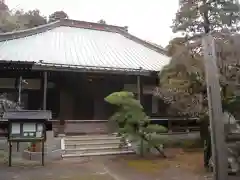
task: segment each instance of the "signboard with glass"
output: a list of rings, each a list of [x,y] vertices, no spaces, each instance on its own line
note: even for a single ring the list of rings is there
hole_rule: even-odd
[[[46,138],[46,127],[47,121],[48,121],[52,118],[52,114],[51,111],[47,111],[45,110],[41,111],[35,110],[37,111],[31,110],[20,110],[16,111],[10,111],[4,112],[3,117],[7,122],[8,124],[8,130],[9,152],[9,166],[11,166],[12,158],[12,142],[41,142],[42,144],[42,165],[44,165],[44,142]]]
[[[29,141],[29,139],[44,139],[44,125],[43,123],[27,122],[14,122],[10,123],[10,130],[9,139],[13,141],[16,140],[25,141],[25,140]]]

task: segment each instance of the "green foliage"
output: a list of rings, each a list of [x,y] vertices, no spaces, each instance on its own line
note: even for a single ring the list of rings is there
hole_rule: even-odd
[[[47,21],[45,17],[41,15],[40,11],[38,9],[27,11],[29,12],[25,12],[22,10],[18,10],[14,12],[7,9],[8,10],[2,11],[0,12],[1,16],[0,17],[0,31],[2,32],[6,32],[18,30],[22,30],[24,29],[36,27],[47,23]]]
[[[63,11],[57,11],[53,13],[49,16],[49,22],[52,22],[63,19],[68,19],[68,17],[67,13],[66,13]]]
[[[7,5],[0,3],[0,32],[4,32],[2,33],[9,32],[18,30],[22,30],[35,27],[46,24],[46,23],[62,19],[64,19],[68,18],[68,15],[63,11],[57,11],[53,13],[49,16],[49,21],[47,21],[47,18],[41,14],[40,10],[36,9],[32,10],[26,12],[20,9],[21,10],[15,10],[13,11],[9,9]]]
[[[101,24],[106,24],[106,21],[103,19],[101,19],[97,22]]]
[[[154,135],[158,133],[166,132],[168,130],[164,127],[159,125],[151,125],[150,122],[149,118],[145,113],[143,108],[139,101],[134,98],[134,94],[130,92],[122,91],[120,92],[115,92],[111,94],[105,98],[105,101],[113,105],[115,105],[119,107],[118,111],[114,113],[112,117],[109,119],[112,121],[116,121],[118,125],[119,129],[119,131],[122,135],[126,136],[131,140],[129,141],[136,142],[141,148],[141,152],[142,156],[146,151],[152,147],[156,148],[159,152],[160,153],[164,155],[159,146],[161,143],[161,141],[157,141],[154,139]]]
[[[155,124],[153,125],[149,124],[144,130],[145,132],[150,133],[155,132],[156,133],[160,133],[167,132],[167,130],[164,126],[160,126]]]
[[[222,90],[223,109],[229,109],[227,105],[230,99],[234,99],[235,90],[238,88],[235,83],[238,71],[236,68],[228,68],[230,67],[234,67],[240,62],[237,60],[240,56],[238,48],[239,46],[239,37],[234,36],[229,32],[235,32],[239,29],[240,11],[240,6],[238,0],[225,0],[221,1],[205,0],[181,0],[179,3],[179,8],[174,19],[172,28],[174,32],[182,32],[185,37],[179,37],[172,40],[168,46],[168,52],[172,59],[169,65],[159,74],[160,80],[159,95],[166,103],[170,104],[169,109],[169,114],[173,114],[198,117],[204,117],[208,114],[206,86],[205,82],[203,60],[203,55],[201,42],[201,38],[204,33],[211,31],[216,41],[216,47],[217,63],[219,67],[220,76],[220,83],[224,90],[225,86],[232,93],[224,93],[227,91]],[[225,35],[222,34],[223,31]]]
[[[169,139],[167,140],[166,138],[167,143],[166,141],[165,147],[173,148],[177,148],[190,149],[202,148],[202,144],[201,139],[179,139],[175,140],[173,139]]]
[[[240,117],[239,110],[240,100],[240,96],[231,96],[224,98],[222,101],[223,110],[230,113],[231,114],[236,118],[238,119]]]
[[[220,30],[226,28],[232,31],[238,31],[238,28],[240,20],[240,16],[239,12],[240,8],[238,0],[180,0],[178,12],[176,13],[176,17],[173,24],[173,32],[185,32],[189,36],[193,36],[197,34],[206,33],[210,31],[216,30]]]

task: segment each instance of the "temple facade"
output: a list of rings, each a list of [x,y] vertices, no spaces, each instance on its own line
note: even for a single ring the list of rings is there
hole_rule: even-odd
[[[158,83],[158,73],[164,66],[168,64],[170,59],[165,54],[165,50],[138,38],[130,34],[126,27],[122,27],[103,24],[65,19],[35,28],[16,32],[0,34],[0,93],[6,93],[10,100],[17,101],[18,95],[17,83],[20,77],[24,80],[21,97],[21,104],[24,109],[43,109],[52,110],[54,120],[107,120],[114,110],[114,107],[112,107],[104,101],[104,97],[113,92],[124,90],[134,92],[141,101],[148,115],[153,117],[164,116],[164,106],[162,101],[153,95],[154,90]]]

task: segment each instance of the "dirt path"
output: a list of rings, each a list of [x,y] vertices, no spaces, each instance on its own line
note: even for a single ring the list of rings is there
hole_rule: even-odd
[[[6,180],[14,180],[12,179],[21,180],[83,180],[155,180],[173,180],[177,178],[179,180],[201,180],[191,174],[184,174],[181,170],[177,169],[169,169],[162,174],[158,177],[144,173],[134,171],[134,170],[124,167],[120,164],[113,162],[111,158],[94,158],[87,160],[79,159],[69,160],[65,160],[52,163],[47,163],[45,167],[39,166],[37,163],[15,162],[14,166],[9,168],[5,163],[5,165],[1,164],[0,169],[1,179]]]
[[[0,170],[1,180],[10,180],[14,179],[21,180],[73,180],[114,180],[114,178],[109,175],[99,163],[94,163],[91,161],[87,161],[83,159],[65,161],[63,160],[52,163],[48,163],[43,167],[38,165],[38,163],[14,162],[13,167],[9,167],[5,164],[0,164]]]
[[[51,163],[47,163],[45,167],[40,166],[38,162],[15,161],[13,164],[14,166],[9,168],[6,164],[0,163],[0,180],[14,180],[12,179],[20,180],[68,180],[208,180],[212,177],[201,171],[195,171],[196,167],[201,167],[201,165],[198,161],[198,155],[194,154],[188,158],[196,158],[192,160],[188,160],[188,165],[180,158],[166,161],[161,159],[145,160],[139,159],[134,156],[108,157],[82,158],[72,159],[57,161]],[[193,163],[198,164],[196,165],[193,168]],[[234,180],[239,178],[229,179],[230,180]],[[185,159],[185,155],[181,158]]]

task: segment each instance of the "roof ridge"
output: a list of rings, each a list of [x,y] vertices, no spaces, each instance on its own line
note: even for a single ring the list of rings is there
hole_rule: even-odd
[[[0,42],[2,41],[20,38],[24,37],[29,36],[47,31],[55,28],[61,26],[66,26],[79,28],[83,28],[88,29],[105,31],[112,32],[128,31],[128,27],[126,26],[124,27],[111,25],[98,23],[92,22],[82,21],[67,19],[63,19],[61,20],[60,20],[42,25],[36,27],[23,30],[14,31],[12,32],[0,33]]]
[[[57,27],[64,26],[89,29],[103,31],[118,33],[123,36],[140,44],[155,51],[164,55],[168,54],[167,53],[165,49],[152,44],[133,35],[128,32],[128,28],[127,26],[121,27],[123,26],[118,26],[91,22],[75,20],[67,19],[63,19],[57,21],[42,25],[33,28],[22,30],[4,33],[0,33],[0,42],[3,41],[21,38],[37,34],[42,33],[55,28]]]
[[[3,41],[9,40],[16,39],[24,37],[29,36],[40,33],[44,32],[48,30],[50,30],[56,27],[60,26],[61,21],[54,21],[56,22],[52,22],[47,24],[42,25],[32,28],[21,30],[9,32],[4,33],[0,33],[0,42]]]
[[[59,23],[61,21],[57,20],[59,21],[56,21],[49,23],[37,26],[37,27],[30,28],[21,30],[14,31],[2,33],[0,33],[0,36],[4,36],[11,35],[20,34],[26,32],[34,31],[40,29],[46,28],[48,27],[52,27],[54,25]]]

